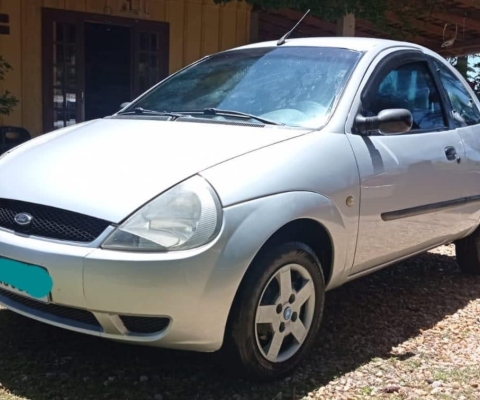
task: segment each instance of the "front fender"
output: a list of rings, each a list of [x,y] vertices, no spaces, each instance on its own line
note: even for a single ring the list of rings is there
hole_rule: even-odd
[[[235,228],[224,248],[224,254],[222,258],[225,262],[249,255],[242,261],[245,267],[242,271],[243,276],[246,272],[248,267],[263,246],[273,234],[290,222],[300,219],[311,219],[321,224],[328,232],[332,241],[333,254],[332,283],[342,279],[349,242],[343,217],[333,202],[324,196],[311,192],[290,192],[274,195],[254,200],[227,208],[228,217],[234,219],[228,223],[233,223]],[[219,266],[219,268],[227,268],[227,266]]]
[[[271,236],[281,228],[290,222],[300,219],[311,219],[323,225],[330,235],[334,249],[332,275],[327,290],[342,283],[348,252],[352,252],[355,247],[349,239],[341,213],[330,199],[316,193],[299,191],[283,193],[252,200],[224,208],[224,224],[221,245],[222,254],[218,257],[217,262],[204,289],[204,306],[216,309],[217,335],[225,331],[229,313],[234,300],[241,283],[252,261]]]

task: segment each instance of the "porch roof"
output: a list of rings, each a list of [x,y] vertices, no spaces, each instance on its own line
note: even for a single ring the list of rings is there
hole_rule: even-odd
[[[407,9],[402,10],[403,17],[399,18],[397,12],[387,11],[384,16],[384,22],[382,26],[363,19],[355,19],[355,36],[384,38],[409,41],[426,47],[446,57],[480,53],[480,0],[444,0],[433,9],[420,12]],[[259,30],[258,35],[260,40],[272,40],[280,37],[294,26],[304,13],[294,10],[287,9],[279,11],[259,12]],[[290,37],[333,36],[337,36],[337,23],[325,21],[313,16],[309,15]],[[453,38],[453,44],[447,46],[443,44]]]

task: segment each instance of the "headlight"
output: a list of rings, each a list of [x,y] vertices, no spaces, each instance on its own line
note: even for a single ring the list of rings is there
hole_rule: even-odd
[[[157,197],[134,214],[111,234],[101,246],[106,249],[138,251],[168,251],[192,249],[208,243],[218,234],[222,221],[222,210],[220,202],[212,187],[201,177],[195,176],[164,193]]]

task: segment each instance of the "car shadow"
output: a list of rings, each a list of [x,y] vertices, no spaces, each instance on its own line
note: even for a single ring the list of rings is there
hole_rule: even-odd
[[[155,349],[125,345],[62,330],[29,320],[6,310],[0,310],[0,398],[4,389],[17,396],[33,400],[74,399],[209,399],[215,400],[266,399],[280,398],[279,393],[283,393],[283,399],[296,399],[326,384],[333,379],[357,368],[374,358],[390,358],[392,348],[432,327],[447,316],[453,314],[473,300],[480,298],[480,278],[461,275],[453,257],[431,253],[427,253],[410,260],[350,283],[327,294],[327,303],[322,328],[313,351],[295,374],[285,380],[266,384],[248,382],[228,376],[216,367],[211,355]],[[402,359],[414,354],[405,354]]]

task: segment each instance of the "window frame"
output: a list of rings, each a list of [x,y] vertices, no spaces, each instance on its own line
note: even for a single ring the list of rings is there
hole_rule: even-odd
[[[459,81],[473,103],[480,115],[480,108],[476,100],[476,96],[473,92],[473,95],[470,87],[464,81],[463,77],[459,78],[455,70],[454,70],[446,63],[428,54],[428,59],[432,69],[440,87],[441,91],[443,92],[448,110],[448,116],[451,121],[452,129],[462,129],[471,127],[480,126],[480,117],[477,124],[468,125],[462,126],[456,126],[455,122],[454,113],[454,108],[451,100],[447,90],[444,85],[440,77],[440,71],[435,64],[437,63],[445,68]]]
[[[396,51],[387,55],[379,62],[370,76],[360,95],[360,106],[359,113],[362,112],[363,106],[370,98],[373,92],[372,90],[380,85],[385,77],[394,70],[406,65],[419,62],[424,63],[432,79],[433,84],[439,96],[439,100],[445,123],[444,127],[433,129],[413,129],[402,135],[419,134],[435,132],[441,132],[456,129],[453,120],[450,102],[435,70],[433,62],[420,50],[413,50],[402,50]]]

